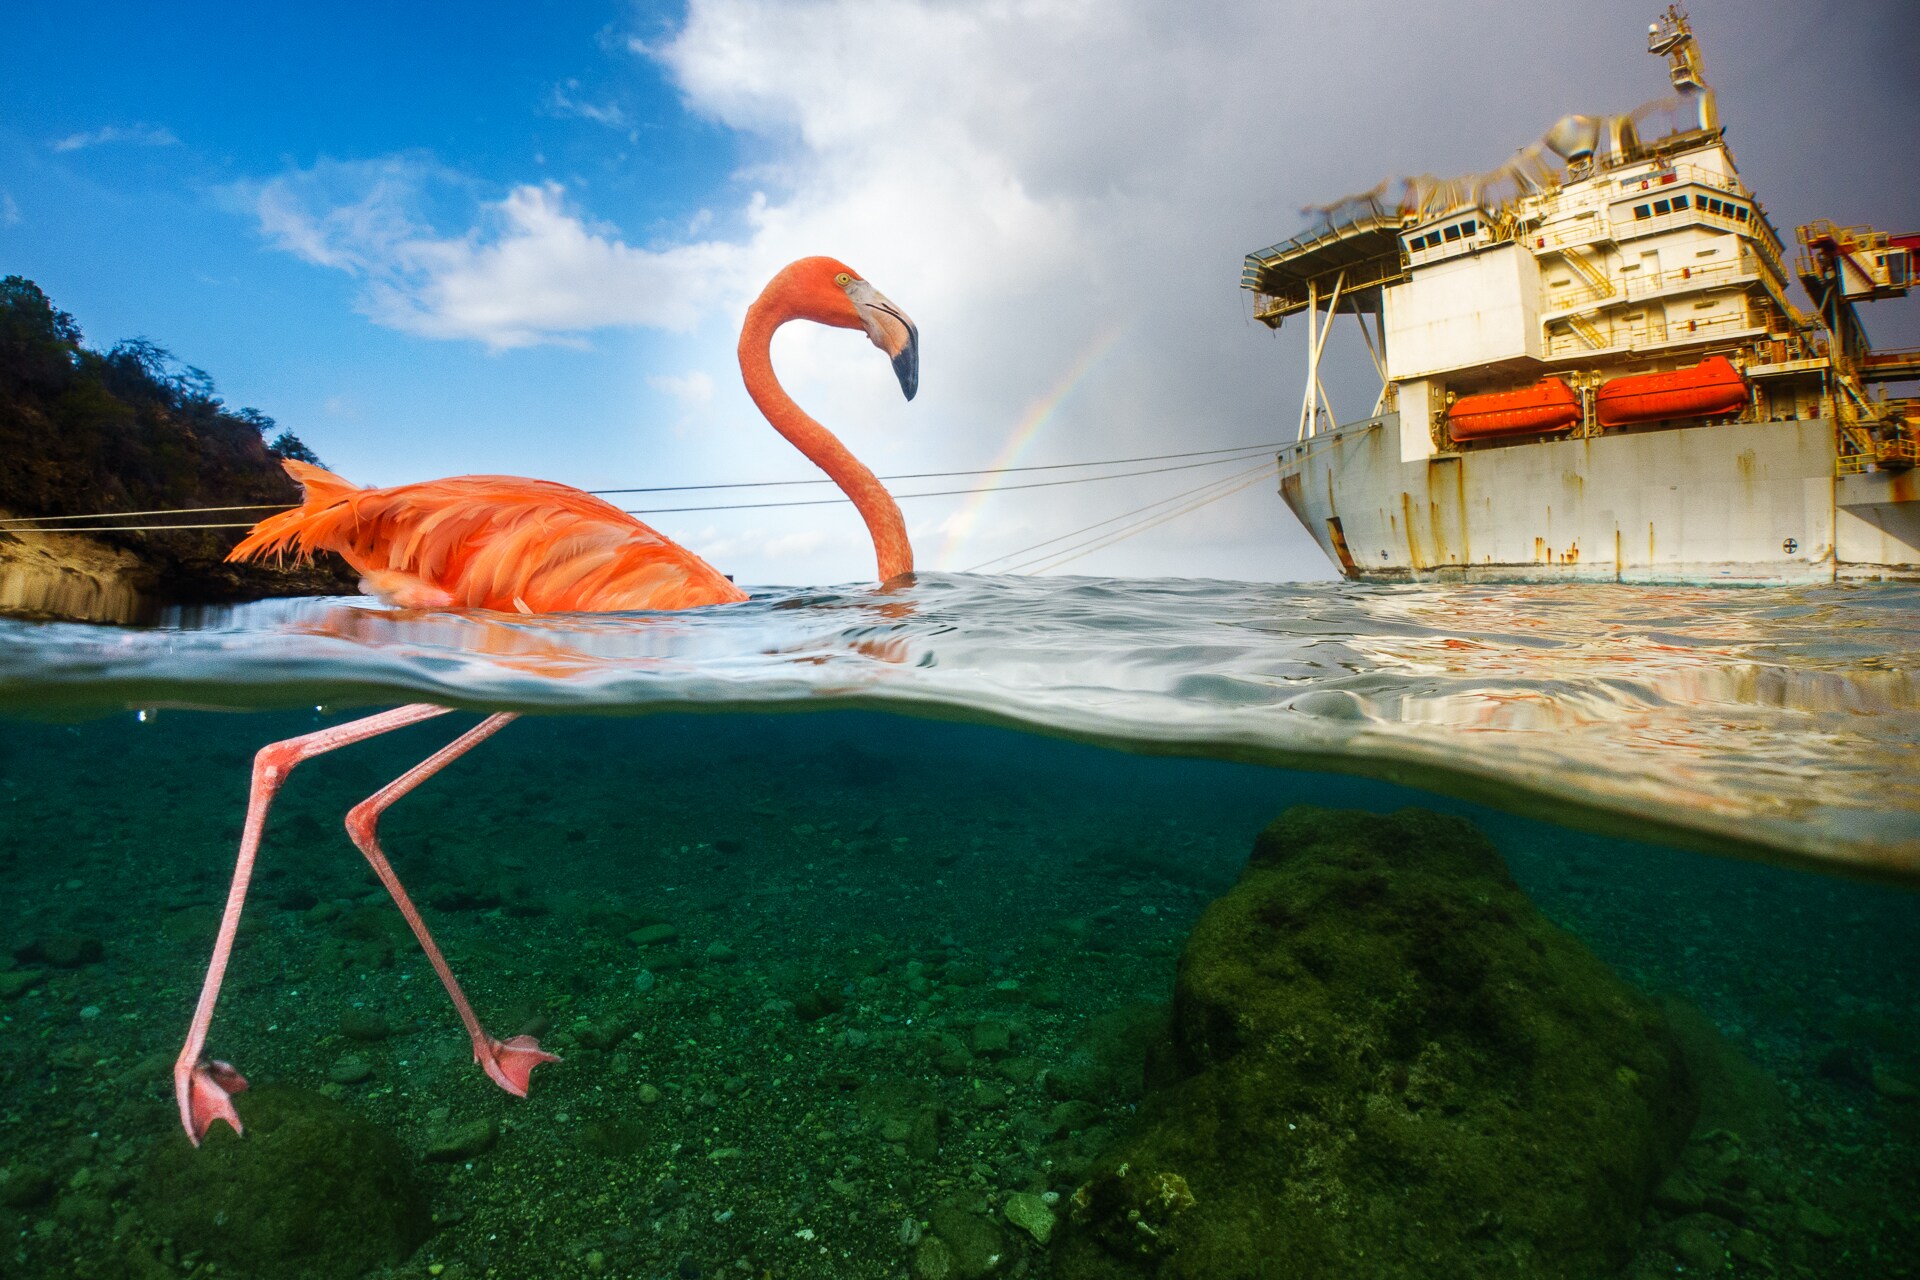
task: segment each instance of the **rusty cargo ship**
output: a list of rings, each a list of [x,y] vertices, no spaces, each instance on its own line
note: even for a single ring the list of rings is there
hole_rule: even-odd
[[[1791,582],[1920,577],[1920,401],[1887,392],[1920,376],[1920,350],[1873,350],[1857,307],[1909,293],[1920,238],[1816,221],[1798,228],[1792,256],[1735,166],[1687,17],[1676,5],[1648,29],[1649,52],[1667,60],[1679,116],[1665,136],[1640,137],[1643,116],[1568,117],[1501,170],[1467,179],[1410,181],[1325,208],[1312,230],[1247,256],[1242,281],[1265,325],[1303,316],[1309,356],[1296,441],[1279,453],[1280,495],[1344,576],[1376,580],[1605,580],[1647,582]],[[1355,315],[1380,388],[1369,415],[1354,421],[1334,418],[1321,370],[1337,315]],[[1788,296],[1796,276],[1814,305],[1805,311]]]

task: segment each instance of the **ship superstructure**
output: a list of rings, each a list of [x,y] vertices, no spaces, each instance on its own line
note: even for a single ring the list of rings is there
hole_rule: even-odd
[[[1296,443],[1280,453],[1281,495],[1345,575],[1364,578],[1604,578],[1649,581],[1789,581],[1920,575],[1920,400],[1885,398],[1885,384],[1920,378],[1920,351],[1873,351],[1855,306],[1909,292],[1920,239],[1816,222],[1800,228],[1793,260],[1728,148],[1687,15],[1674,6],[1649,31],[1649,51],[1665,58],[1688,117],[1665,137],[1641,139],[1634,117],[1569,117],[1500,172],[1448,182],[1414,181],[1331,206],[1315,229],[1247,257],[1243,278],[1264,324],[1305,317],[1309,360]],[[1320,368],[1335,316],[1355,315],[1381,387],[1367,416],[1342,422],[1327,399]],[[1816,306],[1808,315],[1788,295],[1796,274]]]

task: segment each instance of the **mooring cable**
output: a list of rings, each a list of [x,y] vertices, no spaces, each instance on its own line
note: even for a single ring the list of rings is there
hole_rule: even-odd
[[[1249,473],[1237,473],[1233,476],[1212,479],[1193,487],[1057,536],[1034,543],[1016,550],[991,557],[962,571],[968,573],[977,572],[999,561],[1017,559],[1037,550],[1111,524],[1145,513],[1203,492],[1225,483],[1229,483]]]
[[[897,500],[998,493],[1155,475],[1244,461],[1250,450],[1267,450],[1270,446],[1240,446],[1233,450],[1210,450],[1163,456],[1174,457],[1227,453],[1231,456],[1210,457],[1203,461],[1129,471],[1007,485],[991,485],[894,495]],[[254,522],[175,523],[140,525],[67,525],[43,528],[43,521],[102,518],[98,516],[16,517],[11,521],[34,521],[30,524],[0,521],[0,532],[52,534],[250,528]],[[843,495],[830,498],[752,503],[728,503],[680,507],[626,510],[627,515],[649,515],[835,505],[850,501]],[[1067,466],[1112,465],[1097,463],[1049,464],[1043,467],[988,469],[987,473],[1051,469]],[[251,508],[187,508],[157,514],[195,514],[200,512]],[[982,472],[922,473],[923,475],[978,474]],[[288,510],[284,504],[267,504],[271,510]]]
[[[246,528],[249,523],[119,526],[96,528],[43,529],[38,526],[65,522],[127,518],[150,515],[185,515],[248,510],[285,510],[290,503],[263,503],[62,515],[0,517],[0,529],[26,532],[148,531],[171,528]],[[1227,454],[1240,454],[1279,447],[1274,442],[1163,454],[1073,462],[897,474],[878,477],[883,482],[972,475],[996,475],[1173,460]],[[808,479],[595,489],[585,491],[597,496],[830,484],[832,479],[823,476]],[[838,498],[788,504],[749,504],[671,509],[693,511],[759,508],[778,505],[827,505],[844,500]],[[944,491],[938,494],[897,496],[943,496],[984,491],[984,489]],[[648,514],[653,512],[635,511],[628,514]],[[1155,474],[1147,471],[1127,474]]]

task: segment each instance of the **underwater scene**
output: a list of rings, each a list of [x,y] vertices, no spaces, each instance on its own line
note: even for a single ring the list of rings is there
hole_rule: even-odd
[[[0,1270],[29,1277],[510,1277],[1245,1280],[1322,1277],[1896,1277],[1920,1274],[1920,601],[1913,588],[1372,587],[925,575],[887,591],[757,592],[747,604],[685,614],[523,619],[398,611],[361,599],[292,600],[171,614],[152,627],[0,622]],[[174,1074],[220,931],[259,749],[421,701],[455,710],[305,760],[277,781],[203,1053],[246,1132],[213,1117],[197,1146],[184,1128]],[[348,813],[494,712],[519,716],[391,805],[377,838],[505,1068],[490,1080],[436,970],[345,825]]]

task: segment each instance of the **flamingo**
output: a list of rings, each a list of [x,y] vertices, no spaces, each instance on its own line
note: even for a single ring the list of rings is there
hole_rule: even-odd
[[[500,476],[468,476],[386,488],[361,488],[319,467],[288,460],[284,467],[304,488],[303,504],[258,523],[228,556],[236,562],[291,551],[302,557],[335,551],[362,575],[364,590],[400,607],[498,610],[528,614],[687,609],[744,601],[747,595],[699,557],[602,499],[558,483]],[[867,522],[882,583],[912,571],[912,551],[898,506],[875,475],[783,391],[773,372],[769,348],[776,328],[792,319],[863,331],[889,358],[907,399],[918,389],[917,329],[905,315],[852,269],[830,257],[808,257],[782,268],[748,309],[737,349],[745,387],[769,424],[839,485]],[[270,805],[294,766],[315,756],[450,712],[448,707],[417,703],[268,745],[256,754],[239,853],[211,959],[185,1044],[173,1068],[181,1124],[196,1147],[217,1119],[245,1133],[232,1099],[248,1082],[230,1063],[205,1057],[205,1044]],[[508,1094],[525,1097],[534,1067],[560,1060],[527,1034],[500,1041],[486,1032],[378,843],[377,823],[388,807],[515,718],[506,712],[488,717],[348,812],[347,831],[401,911],[446,990],[471,1040],[476,1063]]]

